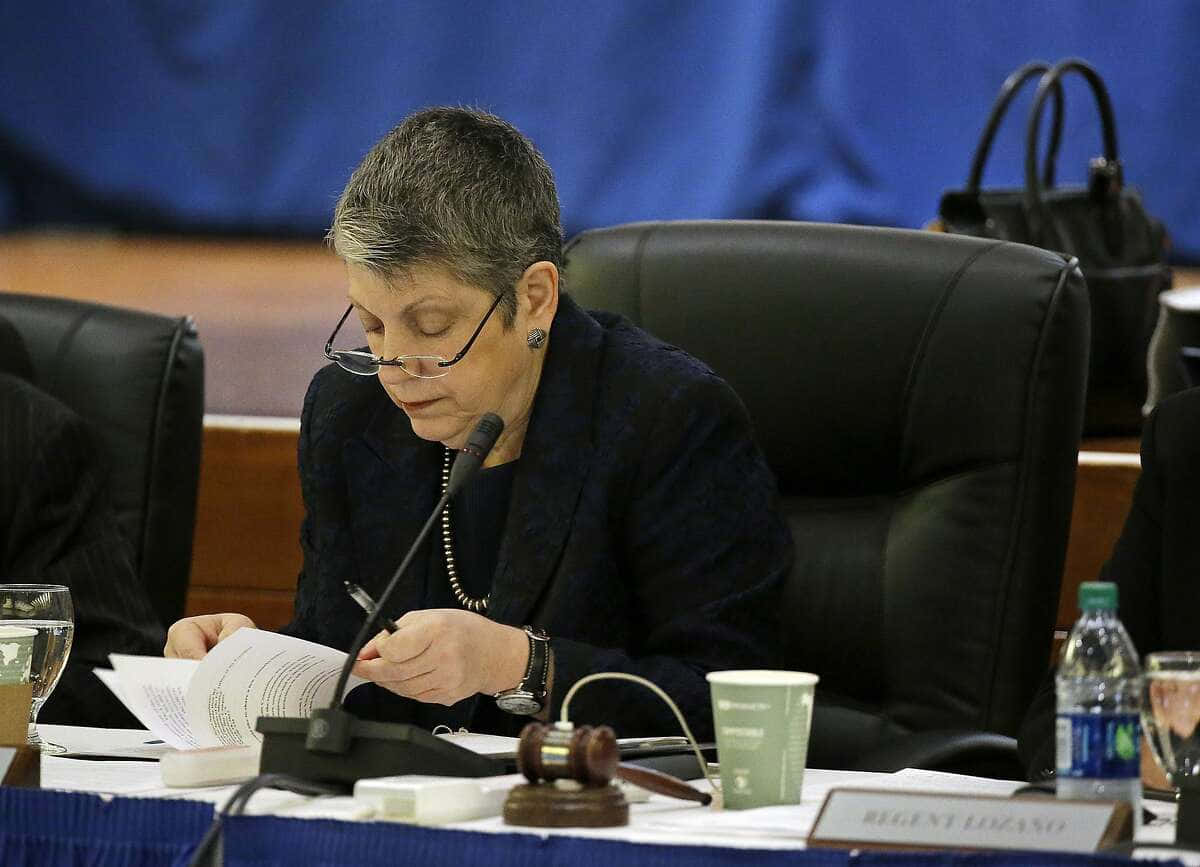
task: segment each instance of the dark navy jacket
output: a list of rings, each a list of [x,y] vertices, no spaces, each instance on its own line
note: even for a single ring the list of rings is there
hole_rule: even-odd
[[[551,713],[555,719],[566,689],[586,674],[606,670],[632,672],[656,682],[679,704],[698,738],[712,739],[707,670],[770,667],[776,658],[778,592],[791,564],[791,536],[778,514],[774,481],[754,440],[745,410],[732,390],[705,365],[613,315],[584,312],[564,294],[555,319],[546,360],[518,467],[492,585],[489,617],[508,625],[536,624],[551,634],[555,665]],[[307,512],[301,533],[304,560],[290,633],[345,649],[362,623],[363,614],[346,595],[341,582],[348,577],[378,596],[429,514],[439,494],[442,445],[420,440],[374,378],[355,377],[331,365],[316,374],[305,400],[299,452],[300,473]],[[612,724],[620,737],[678,733],[678,724],[660,700],[640,686],[607,681],[586,686],[570,704],[575,722]],[[388,607],[392,617],[423,607],[429,558],[419,554]],[[370,685],[351,694],[361,712],[401,720],[412,716],[412,703]],[[476,696],[465,718],[512,735],[529,719],[476,713],[491,698]]]

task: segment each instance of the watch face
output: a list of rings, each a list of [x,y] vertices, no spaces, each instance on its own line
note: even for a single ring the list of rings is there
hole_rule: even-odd
[[[533,715],[539,713],[542,709],[542,705],[531,692],[524,691],[514,691],[507,694],[503,694],[496,698],[497,706],[503,711],[518,715]]]

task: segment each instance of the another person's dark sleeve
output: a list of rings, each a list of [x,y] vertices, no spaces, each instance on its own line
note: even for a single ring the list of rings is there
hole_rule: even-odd
[[[1155,411],[1147,420],[1143,434],[1141,450],[1141,473],[1135,488],[1132,504],[1121,533],[1110,558],[1102,569],[1101,579],[1118,584],[1118,614],[1140,655],[1162,649],[1164,642],[1163,629],[1159,614],[1160,601],[1170,597],[1164,586],[1163,562],[1163,512],[1166,499],[1167,477],[1161,462],[1157,439],[1160,423],[1159,411]]]
[[[56,402],[24,385],[13,387],[11,377],[0,387],[0,491],[0,580],[64,584],[71,590],[76,626],[71,653],[61,679],[39,715],[39,721],[113,727],[140,725],[92,672],[92,667],[108,667],[108,653],[160,654],[166,635],[134,570],[132,548],[119,530],[105,491],[107,475],[95,441],[82,419]]]
[[[1102,569],[1100,579],[1117,583],[1119,590],[1119,615],[1141,656],[1160,648],[1162,641],[1156,602],[1164,597],[1162,569],[1162,513],[1165,496],[1164,481],[1156,456],[1156,435],[1158,416],[1157,410],[1146,420],[1141,445],[1141,470],[1129,512],[1111,556]],[[1056,704],[1054,676],[1057,667],[1051,667],[1039,687],[1022,724],[1018,740],[1020,758],[1029,780],[1045,779],[1053,775],[1055,766],[1055,748],[1054,733]]]

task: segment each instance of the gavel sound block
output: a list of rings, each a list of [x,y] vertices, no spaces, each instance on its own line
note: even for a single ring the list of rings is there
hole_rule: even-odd
[[[712,797],[670,776],[648,769],[619,764],[619,749],[613,730],[606,726],[595,727],[530,723],[522,730],[517,755],[518,770],[531,782],[513,787],[504,805],[503,817],[506,824],[537,827],[610,827],[628,824],[629,806],[622,792],[612,781],[619,777],[654,792],[708,804]]]

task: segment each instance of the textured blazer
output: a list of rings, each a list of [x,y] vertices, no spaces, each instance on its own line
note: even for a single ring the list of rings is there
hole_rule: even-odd
[[[515,477],[491,591],[489,618],[508,625],[536,624],[549,632],[556,665],[550,711],[556,717],[565,691],[582,676],[599,671],[631,672],[653,680],[679,704],[699,738],[713,737],[707,671],[771,666],[776,658],[777,609],[781,584],[791,565],[791,536],[777,513],[775,483],[755,442],[745,410],[732,390],[704,364],[613,315],[584,312],[564,294],[555,319],[547,356]],[[304,562],[298,584],[295,619],[284,631],[344,649],[362,623],[363,613],[345,594],[342,579],[353,579],[378,597],[440,495],[441,444],[420,440],[374,378],[355,377],[331,365],[314,376],[305,401],[298,458],[306,512],[301,534]],[[570,704],[575,722],[612,724],[621,736],[678,732],[678,723],[661,702],[642,687],[616,682],[589,685]],[[423,607],[431,557],[420,553],[387,610],[392,617]],[[404,720],[409,702],[372,685],[375,715]],[[528,718],[503,716],[484,727],[515,734]],[[478,712],[489,697],[475,696],[466,718],[477,722],[497,716]]]
[[[1159,403],[1145,424],[1141,446],[1141,472],[1122,532],[1100,578],[1118,584],[1118,613],[1141,657],[1156,651],[1193,649],[1200,645],[1200,524],[1200,388],[1177,393]],[[1027,774],[1033,779],[1049,775],[1055,764],[1053,733],[1055,701],[1053,671],[1044,680],[1023,725],[1019,743]]]
[[[133,567],[133,550],[120,531],[106,495],[106,463],[91,432],[77,414],[21,378],[0,372],[0,581],[65,584],[71,590],[76,627],[71,653],[58,685],[39,715],[39,721],[111,727],[139,725],[92,672],[93,666],[109,667],[108,653],[161,654],[165,635]]]

